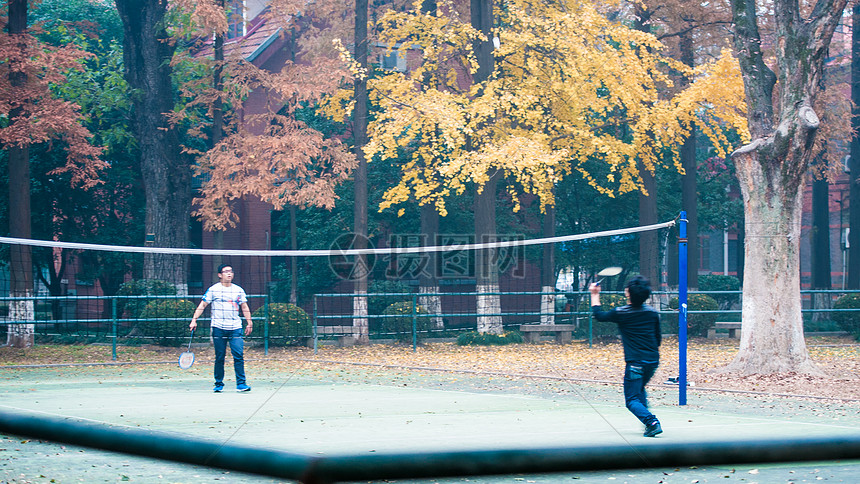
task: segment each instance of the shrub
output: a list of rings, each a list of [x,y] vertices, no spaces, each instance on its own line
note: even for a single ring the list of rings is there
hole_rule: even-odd
[[[263,306],[254,311],[252,315],[255,322],[251,337],[264,337],[265,311],[268,306],[269,343],[273,345],[285,345],[298,343],[303,338],[309,337],[313,334],[311,319],[303,309],[293,304],[285,303],[272,303],[267,306]]]
[[[698,277],[698,289],[702,291],[739,291],[741,287],[740,281],[736,276],[722,275],[703,275]],[[715,294],[711,296],[717,301],[720,309],[725,310],[731,309],[735,304],[739,302],[739,294]]]
[[[860,342],[860,294],[853,293],[844,295],[837,299],[834,305],[834,309],[853,309],[858,311],[837,311],[832,313],[832,318],[839,326],[843,330],[848,332]]]
[[[186,299],[159,299],[148,302],[139,315],[143,322],[140,336],[154,339],[155,343],[165,346],[181,346],[184,336],[188,334],[188,325],[196,307],[194,303]]]
[[[376,330],[381,333],[393,333],[398,340],[404,342],[412,342],[413,314],[413,305],[411,301],[402,301],[390,305],[382,312],[383,318],[375,318],[376,322]],[[426,316],[421,316],[429,313],[422,306],[418,305],[415,307],[417,336],[420,340],[422,335],[431,329],[431,318]]]
[[[462,346],[493,346],[523,343],[523,336],[517,331],[509,331],[500,335],[489,333],[480,333],[476,331],[471,331],[459,335],[455,344]]]
[[[709,329],[713,327],[718,317],[718,313],[694,314],[690,314],[689,311],[715,311],[720,308],[716,300],[710,296],[705,294],[689,294],[687,304],[688,313],[687,318],[687,325],[688,335],[695,336],[706,336]],[[678,313],[668,315],[664,315],[665,322],[672,325],[676,328],[678,327]],[[679,301],[677,297],[673,297],[669,302],[669,309],[679,310]]]
[[[151,279],[153,280],[133,280],[121,284],[116,296],[135,296],[158,295],[177,295],[176,287],[166,281]],[[130,319],[136,319],[140,317],[141,313],[151,300],[143,298],[128,298],[119,297],[117,300],[117,314],[121,317],[123,316]]]

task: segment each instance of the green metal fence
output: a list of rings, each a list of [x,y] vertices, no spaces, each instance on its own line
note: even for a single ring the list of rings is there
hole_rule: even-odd
[[[498,317],[506,331],[516,331],[524,324],[547,322],[574,326],[573,338],[591,343],[602,338],[614,338],[618,331],[614,325],[592,321],[587,292],[508,292],[482,293],[483,296],[497,296],[501,302],[499,312],[478,314],[475,303],[478,292],[425,293],[366,293],[366,334],[371,341],[396,341],[414,346],[429,338],[455,338],[463,333],[476,330],[478,317]],[[22,322],[33,324],[36,344],[102,344],[111,346],[115,359],[117,346],[151,344],[180,347],[187,342],[189,321],[200,296],[38,296],[30,299],[0,297],[0,308],[8,307],[11,302],[26,300],[33,303],[34,319]],[[360,296],[350,293],[316,294],[309,309],[272,301],[268,295],[248,295],[256,327],[247,341],[264,346],[266,353],[271,346],[316,345],[327,340],[354,337],[356,322],[364,322],[354,316],[354,299]],[[719,333],[727,330],[713,329],[717,323],[740,322],[742,291],[695,291],[688,294],[688,326],[692,336],[706,336],[706,329]],[[835,320],[837,314],[856,314],[860,320],[860,307],[833,308],[835,301],[844,296],[860,297],[860,291],[836,290],[801,290],[805,332],[837,332],[844,331]],[[659,291],[652,294],[651,304],[662,314],[664,334],[677,334],[677,292]],[[625,300],[621,293],[604,291],[602,295],[604,307],[623,304]],[[431,312],[422,302],[427,298],[440,298],[441,310]],[[204,342],[209,330],[208,321],[204,316],[198,334]],[[554,303],[550,311],[541,310],[541,299],[549,296]],[[0,311],[0,326],[19,323]]]

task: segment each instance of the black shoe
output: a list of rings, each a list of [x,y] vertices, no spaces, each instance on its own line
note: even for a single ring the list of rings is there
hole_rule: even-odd
[[[646,425],[645,431],[643,435],[646,437],[654,437],[663,432],[659,421],[655,420],[651,423]]]

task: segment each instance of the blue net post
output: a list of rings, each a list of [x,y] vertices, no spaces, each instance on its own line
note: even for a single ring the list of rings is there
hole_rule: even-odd
[[[688,244],[687,237],[687,215],[686,211],[680,212],[679,229],[679,333],[679,376],[678,380],[679,390],[679,405],[686,405],[687,401],[687,298],[688,300],[687,289]]]

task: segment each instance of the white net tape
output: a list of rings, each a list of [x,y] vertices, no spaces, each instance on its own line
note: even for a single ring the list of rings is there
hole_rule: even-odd
[[[173,248],[105,245],[4,237],[0,237],[0,243],[43,247],[120,252],[145,253],[160,253],[198,255],[272,256],[306,257],[310,256],[323,257],[380,254],[401,254],[489,249],[494,248],[534,245],[563,242],[622,235],[656,230],[675,226],[676,220],[656,224],[612,230],[545,238],[511,240],[494,242],[432,246],[372,248],[362,249],[295,250],[240,250]]]

